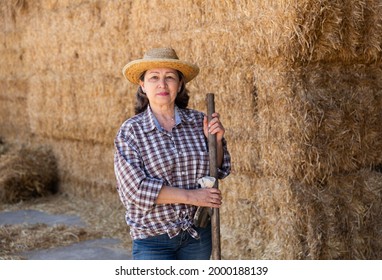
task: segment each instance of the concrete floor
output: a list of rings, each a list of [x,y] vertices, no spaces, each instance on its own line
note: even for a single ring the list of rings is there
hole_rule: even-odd
[[[131,252],[129,252],[122,246],[122,242],[118,239],[106,238],[100,239],[88,240],[65,246],[49,249],[30,251],[22,253],[21,255],[30,260],[127,260],[131,259]],[[53,215],[41,211],[31,210],[18,210],[16,211],[12,211],[0,212],[0,226],[4,225],[25,224],[23,223],[32,224],[43,223],[51,226],[61,224],[71,226],[87,226],[79,217],[67,215]]]

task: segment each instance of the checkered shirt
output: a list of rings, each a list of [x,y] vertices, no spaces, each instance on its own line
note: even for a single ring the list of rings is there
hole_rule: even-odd
[[[115,139],[115,149],[114,166],[117,183],[117,188],[120,198],[126,209],[126,221],[130,228],[130,233],[133,239],[141,239],[166,233],[171,238],[176,236],[183,230],[187,230],[194,238],[198,238],[197,234],[193,227],[193,217],[196,210],[195,206],[184,204],[155,204],[156,199],[163,185],[187,189],[197,189],[197,179],[209,175],[209,162],[208,143],[203,131],[203,120],[204,114],[195,110],[176,108],[176,124],[171,133],[161,129],[149,106],[146,111],[134,116],[123,123]],[[222,179],[230,174],[231,162],[226,142],[223,137],[224,158],[222,168],[218,169],[218,178]]]

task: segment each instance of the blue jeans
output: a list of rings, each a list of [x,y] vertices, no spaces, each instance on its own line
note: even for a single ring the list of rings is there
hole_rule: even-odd
[[[170,239],[167,234],[164,234],[143,239],[133,240],[133,259],[136,260],[209,260],[210,258],[212,248],[211,233],[211,225],[209,225],[205,228],[196,228],[196,230],[199,234],[199,239],[193,239],[187,231],[182,231],[174,238]]]

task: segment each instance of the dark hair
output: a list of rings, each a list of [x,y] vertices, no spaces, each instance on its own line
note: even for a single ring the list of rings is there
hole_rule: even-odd
[[[183,109],[187,108],[189,100],[189,92],[187,88],[185,86],[183,75],[180,71],[177,70],[179,78],[179,79],[182,83],[182,85],[180,90],[176,97],[175,102],[175,103],[179,108]],[[136,95],[135,114],[138,114],[146,110],[148,105],[149,105],[149,101],[146,95],[143,91],[141,87],[139,85]],[[144,81],[144,77],[146,72],[144,72],[140,77],[140,81]]]

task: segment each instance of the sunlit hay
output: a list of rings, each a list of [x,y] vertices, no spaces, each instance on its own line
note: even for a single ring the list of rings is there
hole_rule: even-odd
[[[39,147],[35,148],[31,147],[21,147],[0,156],[0,200],[3,202],[13,203],[37,197],[45,196],[57,192],[58,182],[58,178],[56,161],[54,155],[50,149],[43,147]]]
[[[268,64],[280,59],[293,63],[302,63],[322,61],[340,61],[345,62],[360,61],[368,63],[375,62],[380,58],[382,29],[380,24],[382,8],[379,2],[375,0],[367,1],[354,1],[332,0],[315,1],[309,0],[292,0],[270,1],[261,0],[253,2],[257,9],[246,11],[253,16],[253,52],[259,62]]]
[[[335,61],[340,60],[343,62],[358,61],[367,63],[375,61],[380,58],[382,29],[380,23],[381,21],[380,16],[382,12],[382,8],[379,1],[355,1],[328,0],[324,1],[301,1],[296,7],[297,22],[294,28],[296,48],[299,53],[294,57],[307,61]]]

